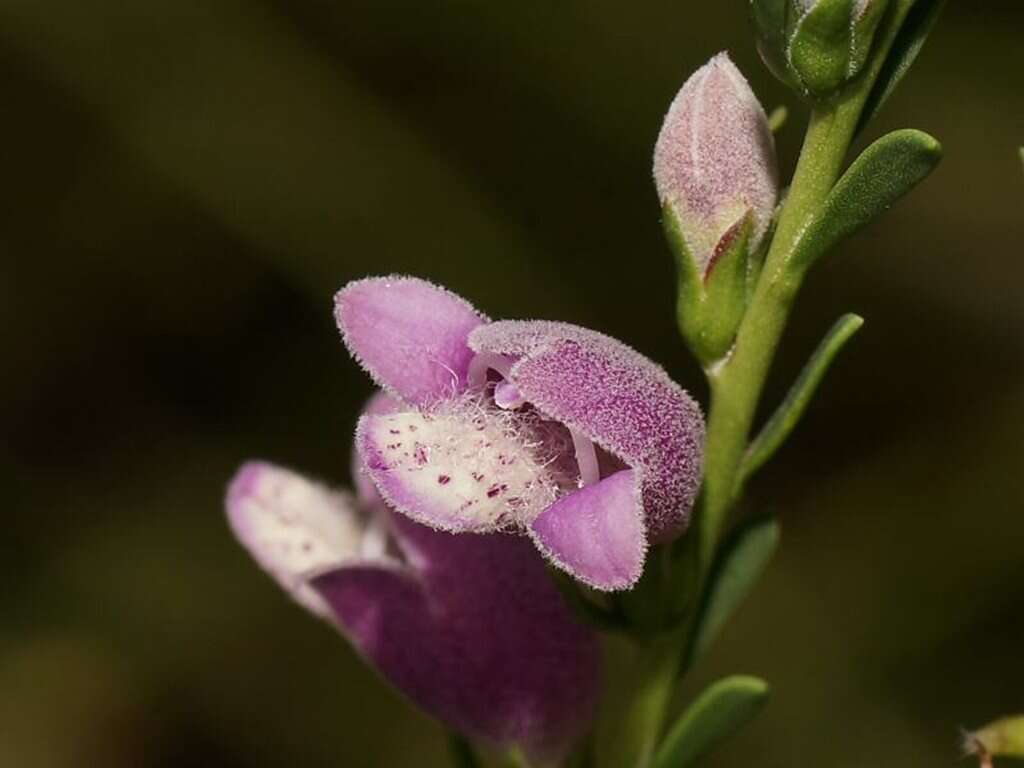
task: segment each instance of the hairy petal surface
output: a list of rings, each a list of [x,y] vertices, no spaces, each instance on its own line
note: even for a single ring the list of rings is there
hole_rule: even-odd
[[[357,428],[357,448],[367,471],[387,503],[418,522],[443,530],[481,532],[524,525],[558,497],[562,484],[554,463],[544,456],[545,444],[529,423],[514,414],[488,405],[480,396],[467,396],[440,403],[432,410],[407,410],[388,414],[363,416]]]
[[[751,251],[755,250],[766,232],[772,218],[778,195],[778,176],[773,138],[763,109],[744,77],[724,52],[714,57],[687,80],[670,106],[655,146],[654,177],[661,202],[676,218],[681,232],[702,274],[707,271],[720,241],[748,211],[752,213],[754,226],[750,244]]]
[[[363,279],[348,284],[335,296],[335,317],[345,345],[380,387],[414,405],[426,405],[465,390],[469,363],[473,355],[466,345],[466,338],[471,330],[487,320],[462,298],[425,280],[411,277],[390,276]]]
[[[469,344],[475,351],[505,354],[519,358],[510,371],[510,380],[528,401],[547,416],[584,435],[632,468],[644,510],[648,537],[654,542],[668,539],[684,530],[701,478],[704,424],[699,406],[659,366],[622,343],[603,334],[568,324],[543,321],[500,321],[479,327],[470,335]]]
[[[583,488],[559,500],[540,515],[531,526],[531,533],[539,548],[558,566],[574,577],[594,588],[607,591],[627,589],[641,577],[647,546],[643,509],[637,493],[637,484],[632,470],[622,470],[594,484]]]
[[[354,498],[348,493],[333,491],[290,470],[264,462],[252,461],[242,466],[229,485],[226,504],[229,523],[237,538],[266,572],[298,602],[318,616],[325,617],[330,613],[321,597],[307,583],[310,574],[346,562],[358,555],[362,538],[362,526]]]
[[[592,632],[578,623],[545,572],[543,563],[525,538],[502,535],[454,535],[429,529],[395,514],[392,531],[414,577],[384,568],[344,568],[317,577],[312,585],[332,608],[339,626],[388,679],[421,706],[462,731],[501,745],[521,744],[540,762],[561,760],[593,716],[599,683],[597,642]]]

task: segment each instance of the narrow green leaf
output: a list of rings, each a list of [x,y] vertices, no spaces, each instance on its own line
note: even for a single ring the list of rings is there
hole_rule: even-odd
[[[737,731],[757,714],[766,702],[769,688],[765,682],[757,678],[745,676],[731,676],[715,683],[705,690],[683,713],[672,727],[658,751],[653,764],[654,768],[687,768],[695,765],[719,744]]]
[[[879,111],[894,91],[920,53],[941,12],[946,0],[916,0],[909,12],[893,43],[865,104],[857,128],[858,134]]]
[[[749,447],[740,469],[740,484],[745,483],[785,442],[806,410],[829,367],[841,349],[863,324],[863,318],[853,314],[844,314],[832,327],[810,358],[784,400]]]
[[[941,159],[942,147],[931,135],[912,129],[903,129],[886,134],[867,147],[840,178],[810,222],[794,247],[790,262],[795,269],[802,269],[824,254],[840,241],[853,233],[885,211],[929,175]]]
[[[476,756],[472,747],[466,739],[457,733],[450,732],[448,740],[449,750],[454,768],[481,768],[481,764]]]
[[[753,520],[740,528],[724,546],[709,581],[710,585],[699,615],[694,635],[688,666],[703,656],[711,646],[722,628],[759,580],[777,549],[780,533],[777,521],[773,518],[762,517]]]

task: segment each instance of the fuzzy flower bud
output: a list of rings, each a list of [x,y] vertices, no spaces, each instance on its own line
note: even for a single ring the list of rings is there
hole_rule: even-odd
[[[774,142],[764,110],[741,73],[725,53],[719,53],[685,82],[667,113],[654,150],[654,177],[670,241],[676,251],[680,268],[680,323],[697,355],[706,361],[717,358],[727,350],[744,309],[748,256],[759,248],[771,222],[779,194]]]
[[[759,39],[758,48],[767,66],[780,79],[813,98],[826,98],[859,74],[869,58],[876,29],[888,5],[888,0],[751,0],[752,15]]]

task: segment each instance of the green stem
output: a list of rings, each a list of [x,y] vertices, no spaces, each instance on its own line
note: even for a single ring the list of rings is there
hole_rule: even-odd
[[[838,102],[813,108],[797,167],[761,275],[729,356],[708,370],[711,396],[705,451],[705,477],[703,485],[700,534],[701,568],[705,575],[710,568],[728,515],[739,491],[739,468],[747,444],[758,402],[791,308],[804,275],[790,264],[791,256],[806,227],[838,179],[863,110],[887,55],[912,4],[911,0],[898,0],[877,42],[878,46],[871,67]]]
[[[645,768],[650,764],[657,745],[667,708],[675,687],[680,661],[680,649],[683,645],[685,636],[682,630],[649,638],[640,649],[628,707],[616,725],[612,743],[602,744],[598,756],[599,764],[604,768]]]
[[[699,569],[694,594],[700,594],[711,568],[730,511],[740,491],[740,469],[761,393],[804,274],[790,263],[792,255],[811,217],[816,213],[840,175],[861,114],[888,53],[914,0],[896,0],[878,37],[872,65],[838,101],[813,108],[799,161],[756,287],[729,355],[708,369],[711,396],[705,446],[705,472],[697,520],[691,535],[697,537]],[[692,615],[681,628],[651,641],[642,648],[635,697],[629,704],[622,727],[615,729],[620,738],[610,751],[611,760],[601,764],[621,768],[647,768],[653,756],[693,627]]]

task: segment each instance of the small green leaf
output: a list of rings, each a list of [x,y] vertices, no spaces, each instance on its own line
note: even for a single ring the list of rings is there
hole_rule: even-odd
[[[687,768],[695,765],[719,744],[737,731],[757,714],[766,702],[769,688],[765,682],[757,678],[745,676],[731,676],[715,683],[705,690],[683,713],[672,727],[658,751],[653,764],[654,768]]]
[[[791,433],[807,408],[829,367],[838,353],[863,324],[863,318],[853,314],[844,314],[833,326],[812,355],[783,401],[747,450],[740,469],[740,485],[744,483],[778,450]]]
[[[778,523],[774,518],[757,518],[739,529],[730,541],[726,543],[711,576],[709,589],[701,609],[696,628],[688,666],[705,654],[726,622],[760,579],[777,548],[780,535]]]
[[[941,159],[942,147],[931,135],[912,129],[893,131],[880,138],[866,148],[841,177],[811,220],[793,250],[791,266],[802,269],[828,251],[841,240],[850,235],[882,213],[929,175]]]
[[[860,117],[857,129],[858,134],[878,112],[895,90],[921,51],[945,3],[945,0],[911,0],[913,4],[891,47],[886,59],[869,95]]]
[[[1024,715],[1020,715],[997,720],[967,735],[965,746],[969,752],[995,757],[1009,757],[1024,758]]]

